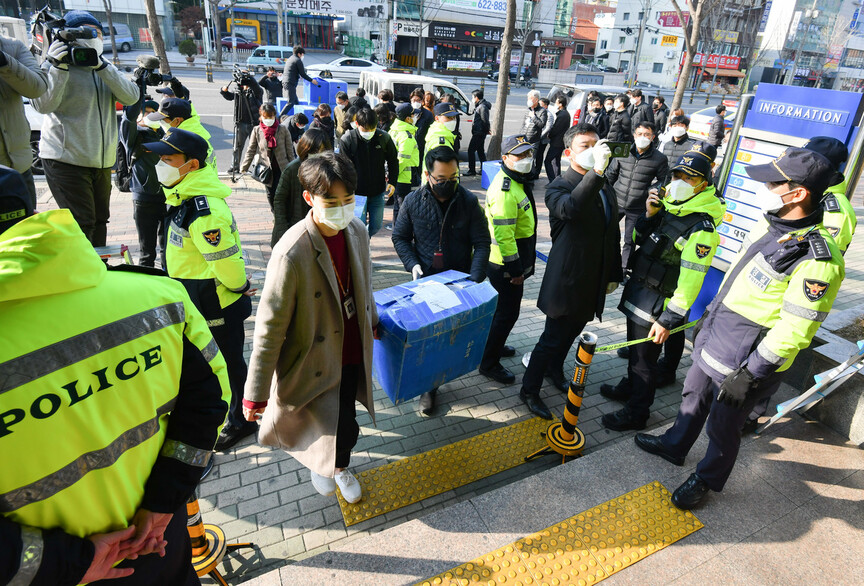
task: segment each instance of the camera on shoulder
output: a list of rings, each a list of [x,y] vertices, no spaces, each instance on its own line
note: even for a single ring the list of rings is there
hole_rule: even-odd
[[[33,20],[31,31],[33,40],[32,45],[33,52],[44,59],[48,59],[53,65],[65,64],[84,67],[94,67],[100,63],[100,55],[94,48],[82,46],[77,41],[97,38],[98,33],[95,29],[88,26],[76,27],[67,27],[64,19],[58,18],[50,12],[47,6],[37,12]],[[55,40],[62,40],[69,49],[67,56],[60,60],[47,56],[48,49]]]

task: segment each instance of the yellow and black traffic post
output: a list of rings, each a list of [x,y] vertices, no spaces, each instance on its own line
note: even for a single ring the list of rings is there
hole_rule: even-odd
[[[193,494],[187,503],[187,531],[190,537],[192,554],[192,563],[198,577],[209,575],[215,582],[223,586],[229,586],[216,567],[222,560],[226,552],[242,548],[254,548],[254,543],[242,543],[228,544],[223,530],[216,525],[204,524],[201,515],[197,497]]]
[[[208,60],[205,65],[205,69],[206,79],[207,82],[213,83],[213,67],[212,63]]]
[[[578,457],[582,455],[585,442],[585,436],[576,426],[578,422],[579,414],[583,399],[588,370],[593,359],[597,342],[597,336],[589,332],[583,332],[579,337],[579,341],[576,357],[576,365],[573,378],[569,385],[567,402],[562,420],[549,425],[544,435],[548,445],[540,450],[526,457],[527,461],[539,456],[554,452],[562,455],[562,463],[566,462],[566,457]]]

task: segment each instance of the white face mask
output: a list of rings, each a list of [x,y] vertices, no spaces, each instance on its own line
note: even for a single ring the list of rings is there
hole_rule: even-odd
[[[102,54],[104,49],[103,40],[97,37],[96,38],[86,39],[79,39],[75,42],[80,46],[86,48],[90,48],[95,49],[98,55]]]
[[[159,183],[167,187],[171,187],[180,181],[187,173],[181,173],[180,168],[172,166],[161,160],[155,165],[155,169]],[[185,164],[180,167],[187,165]]]
[[[364,140],[371,140],[375,133],[375,130],[369,131],[362,130],[358,129],[358,131],[361,136]]]
[[[453,119],[442,124],[451,132],[455,131],[457,124],[457,120]]]
[[[586,170],[590,170],[594,168],[595,162],[593,151],[593,148],[589,148],[579,153],[574,157],[575,163],[581,167]]]
[[[613,105],[607,105],[609,104],[605,105],[605,109],[607,112],[611,112],[613,109]]]
[[[680,126],[671,126],[670,131],[671,135],[676,138],[680,138],[687,133],[687,128]]]
[[[171,127],[170,123],[166,120],[162,120],[158,121],[158,125],[165,131],[167,132]]]
[[[527,99],[527,107],[529,108],[533,108],[534,106],[533,101],[529,99],[528,101]]]
[[[515,172],[524,174],[528,173],[532,170],[534,158],[532,157],[527,157],[522,159],[512,162],[512,168]]]
[[[158,130],[161,126],[161,124],[159,121],[155,121],[148,119],[146,115],[142,119],[139,124],[147,127],[154,130]]]
[[[670,181],[666,191],[668,199],[672,202],[683,202],[692,198],[695,194],[695,187],[680,179]]]
[[[342,206],[332,207],[324,207],[318,200],[313,200],[313,205],[316,216],[321,223],[332,229],[340,231],[346,228],[354,217],[355,201]]]
[[[644,149],[648,147],[652,142],[650,138],[642,136],[639,136],[634,139],[635,144],[638,149]]]
[[[418,110],[422,107],[422,103],[418,101],[412,101],[411,104],[412,108],[416,110]]]
[[[767,186],[763,184],[755,191],[756,200],[764,213],[776,213],[786,205],[782,197],[792,192],[788,191],[782,194],[778,194],[770,190]]]
[[[262,118],[261,120],[264,125],[270,127],[274,125],[276,120],[274,119],[276,118]]]

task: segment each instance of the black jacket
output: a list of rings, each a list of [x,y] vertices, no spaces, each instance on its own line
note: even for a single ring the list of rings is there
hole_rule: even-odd
[[[631,125],[634,130],[640,123],[644,122],[655,123],[654,114],[650,105],[643,100],[638,106],[634,106],[631,115]]]
[[[633,136],[631,124],[631,119],[625,108],[620,112],[614,111],[609,118],[609,129],[606,137],[609,141],[628,142],[633,142]]]
[[[673,139],[660,146],[661,151],[667,158],[667,162],[669,169],[666,180],[667,184],[671,179],[671,168],[676,165],[681,156],[693,146],[694,142],[686,133],[681,139]]]
[[[274,196],[274,224],[271,236],[271,248],[275,246],[285,232],[306,216],[310,208],[303,198],[303,188],[299,180],[299,168],[302,162],[299,157],[295,157],[282,171]]]
[[[609,183],[613,185],[618,201],[618,205],[621,210],[644,210],[649,189],[665,183],[668,173],[668,164],[666,156],[652,145],[640,156],[634,144],[630,150],[630,156],[626,158],[613,158],[606,172],[606,177]]]
[[[310,123],[309,128],[316,128],[321,130],[328,134],[331,144],[335,144],[335,123],[332,117],[328,116],[319,117],[315,115]]]
[[[537,144],[541,142],[542,136],[542,132],[546,124],[548,116],[548,111],[539,104],[534,108],[526,108],[526,112],[524,117],[521,131],[529,142],[533,144]]]
[[[656,134],[658,135],[664,132],[668,120],[669,108],[665,104],[661,104],[660,108],[653,111],[653,113],[656,129]]]
[[[282,84],[286,89],[290,86],[296,87],[300,78],[304,79],[311,82],[312,78],[308,76],[301,59],[294,55],[292,55],[287,61],[284,68]]]
[[[555,118],[552,127],[548,134],[550,152],[553,149],[561,149],[565,148],[563,141],[564,135],[570,127],[570,117],[569,113],[566,109],[555,112]]]
[[[267,101],[275,105],[277,99],[283,96],[283,83],[277,78],[271,78],[265,74],[259,81],[259,85],[267,92]]]
[[[585,115],[584,122],[594,125],[598,130],[598,134],[601,139],[606,138],[609,131],[610,120],[607,112],[602,107],[599,112],[595,113],[588,111]]]
[[[137,125],[137,118],[142,109],[143,99],[143,87],[140,100],[132,105],[124,108],[119,128],[119,139],[130,175],[129,185],[133,201],[137,201],[157,203],[165,203],[165,196],[155,172],[155,165],[160,161],[160,156],[143,148],[143,143],[157,142],[161,139],[164,133],[149,128],[143,129]]]
[[[418,118],[414,124],[417,129],[416,138],[422,156],[425,146],[425,138],[429,128],[435,120],[434,114],[425,108],[422,107],[418,110],[414,110],[414,114],[418,116]]]
[[[363,97],[355,95],[349,98],[349,107],[355,107],[359,110],[365,108],[370,107],[368,101]]]
[[[723,116],[718,114],[711,120],[708,138],[707,142],[717,147],[721,146],[725,133],[725,120]]]
[[[471,131],[472,135],[477,135],[486,136],[491,129],[490,114],[491,105],[486,99],[481,99],[476,106]]]
[[[250,76],[250,85],[239,87],[237,93],[230,91],[220,90],[221,95],[227,100],[234,102],[234,121],[255,125],[259,123],[259,109],[262,104],[263,90],[256,80]]]
[[[472,280],[479,282],[485,280],[491,244],[487,220],[476,196],[460,185],[445,212],[427,185],[409,194],[401,204],[392,237],[394,246],[406,270],[410,271],[418,263],[426,276],[441,271],[432,269],[433,255],[440,248],[443,253],[443,270],[456,270],[470,274]]]
[[[356,128],[344,134],[341,139],[341,152],[349,157],[358,172],[358,183],[355,191],[357,195],[370,196],[383,194],[388,183],[395,185],[399,174],[398,163],[398,153],[394,143],[388,134],[377,128],[374,135],[368,142],[362,138]],[[385,164],[388,170],[385,175]]]
[[[551,319],[566,316],[587,322],[603,315],[607,283],[622,281],[618,207],[614,196],[608,188],[604,189],[605,180],[590,170],[584,176],[569,167],[547,187],[545,199],[550,218],[552,246],[538,298],[538,308]],[[605,193],[608,208],[604,205],[601,190]]]

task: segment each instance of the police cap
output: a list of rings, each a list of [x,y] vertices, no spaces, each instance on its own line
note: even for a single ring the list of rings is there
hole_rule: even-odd
[[[810,139],[802,148],[821,154],[831,162],[835,169],[839,170],[840,166],[848,160],[848,150],[845,144],[836,138],[824,136],[818,136]]]
[[[205,166],[208,149],[208,144],[206,140],[197,134],[187,131],[174,128],[170,128],[159,142],[148,143],[144,143],[143,147],[152,152],[162,155],[183,154],[192,159],[197,159],[202,167]]]
[[[454,105],[446,102],[438,103],[434,108],[434,112],[435,116],[440,116],[455,117],[459,115],[459,111],[455,109]]]
[[[147,115],[148,119],[155,121],[167,119],[173,119],[179,117],[185,119],[191,118],[191,105],[188,101],[175,97],[164,99],[158,111]]]
[[[505,138],[502,147],[502,154],[506,155],[510,154],[514,155],[523,153],[534,148],[534,145],[527,141],[526,135],[514,135]]]
[[[404,120],[413,114],[413,108],[410,103],[403,103],[396,107],[396,117],[400,120]]]
[[[781,183],[792,182],[802,185],[815,195],[822,195],[827,188],[842,181],[842,174],[836,171],[830,161],[824,156],[816,152],[801,148],[789,148],[772,162],[761,165],[753,165],[746,167],[746,172],[750,178],[763,183]]]
[[[690,150],[686,152],[681,156],[676,164],[672,167],[671,171],[683,173],[691,177],[700,177],[704,179],[710,179],[711,175],[711,164],[712,160],[701,151]]]

